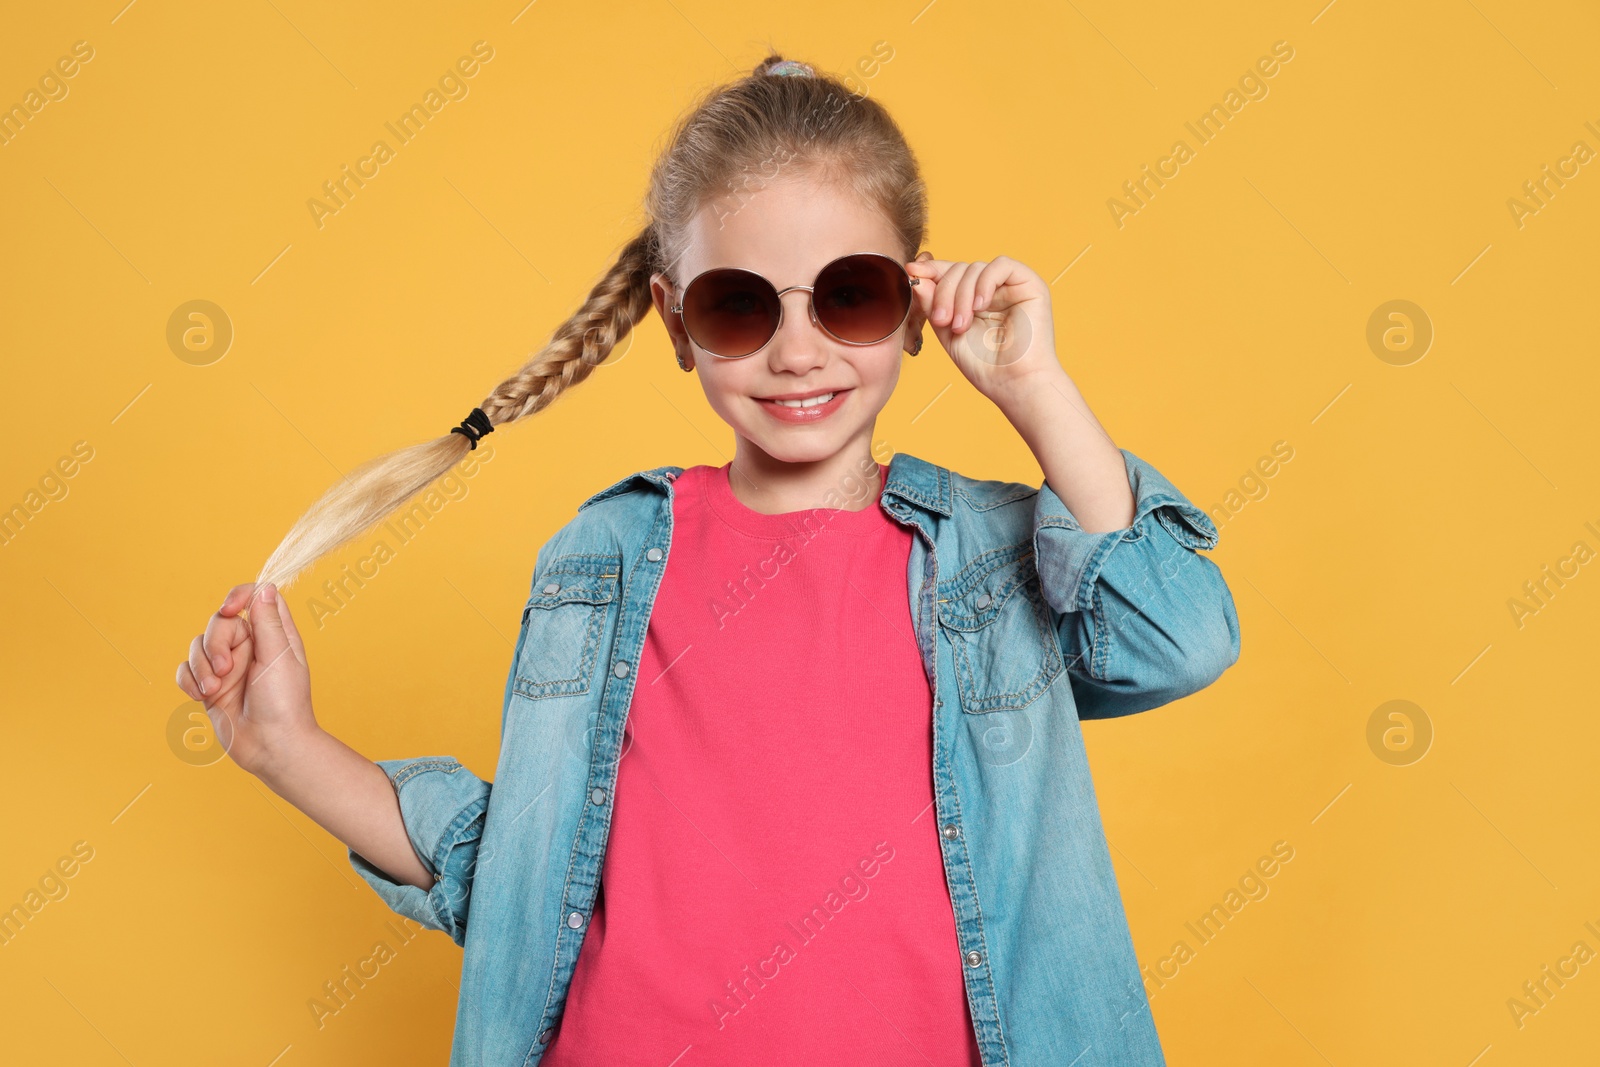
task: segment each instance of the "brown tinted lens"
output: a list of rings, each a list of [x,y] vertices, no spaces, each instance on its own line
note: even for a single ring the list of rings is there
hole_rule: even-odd
[[[813,301],[819,321],[839,339],[856,344],[871,344],[888,338],[904,321],[911,305],[911,289],[908,275],[899,263],[885,256],[870,254],[858,254],[844,257],[826,266],[816,281]]]
[[[683,309],[684,326],[692,340],[703,349],[718,356],[735,357],[749,355],[762,347],[776,331],[781,308],[776,292],[759,274],[734,268],[706,271],[691,282],[685,294]]]

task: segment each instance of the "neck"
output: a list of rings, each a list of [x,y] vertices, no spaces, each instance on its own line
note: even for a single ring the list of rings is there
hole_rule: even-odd
[[[741,436],[730,466],[730,485],[736,497],[751,510],[766,514],[780,514],[814,508],[829,508],[856,511],[875,506],[882,487],[881,473],[870,449],[870,430],[834,454],[822,459],[794,462],[777,459]]]

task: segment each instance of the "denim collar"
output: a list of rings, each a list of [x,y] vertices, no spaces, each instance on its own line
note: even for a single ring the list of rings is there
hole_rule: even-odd
[[[883,496],[897,498],[922,511],[948,517],[951,513],[951,473],[948,469],[907,453],[896,453],[891,459],[883,490]],[[652,485],[663,493],[667,493],[669,482],[684,470],[682,466],[664,465],[629,474],[589,497],[579,505],[578,511],[609,497],[630,491],[640,483]]]

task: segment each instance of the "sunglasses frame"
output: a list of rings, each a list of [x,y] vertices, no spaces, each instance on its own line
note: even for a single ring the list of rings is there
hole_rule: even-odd
[[[795,285],[779,289],[761,273],[745,268],[713,267],[699,273],[684,286],[679,301],[668,308],[669,312],[677,314],[686,335],[702,350],[719,359],[732,360],[748,358],[759,353],[771,343],[781,329],[785,312],[782,298],[790,291],[803,290],[808,293],[808,309],[811,321],[837,342],[857,347],[864,347],[881,343],[903,327],[909,318],[916,301],[911,299],[902,318],[885,336],[870,342],[853,342],[837,336],[820,321],[814,305],[814,292],[816,281],[830,268],[842,260],[862,256],[872,256],[893,262],[906,276],[911,286],[917,286],[920,279],[909,274],[901,261],[883,253],[868,251],[858,251],[836,257],[819,270],[811,285]],[[779,316],[771,334],[761,346],[744,355],[726,356],[708,349],[694,337],[683,317],[684,302],[690,289],[699,278],[709,273],[730,269],[737,270],[754,275],[774,289],[779,309]]]

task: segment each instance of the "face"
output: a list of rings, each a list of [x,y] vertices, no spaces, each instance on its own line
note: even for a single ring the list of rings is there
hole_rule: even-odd
[[[792,285],[812,285],[820,269],[838,257],[857,252],[878,252],[903,263],[903,248],[888,222],[847,189],[799,178],[767,184],[737,208],[716,200],[701,209],[688,228],[689,246],[667,275],[652,275],[652,295],[679,356],[696,372],[712,409],[735,430],[741,454],[752,448],[780,463],[816,463],[847,453],[849,457],[870,454],[871,430],[897,383],[902,350],[920,333],[921,321],[914,305],[904,327],[879,343],[863,346],[847,344],[831,336],[811,318],[808,291],[796,290],[782,295],[782,320],[773,338],[758,352],[738,359],[720,358],[700,348],[685,334],[680,316],[667,310],[681,298],[683,285],[708,268],[737,267],[761,274],[780,290]],[[836,394],[819,418],[783,409],[769,398],[802,397],[825,392]]]

